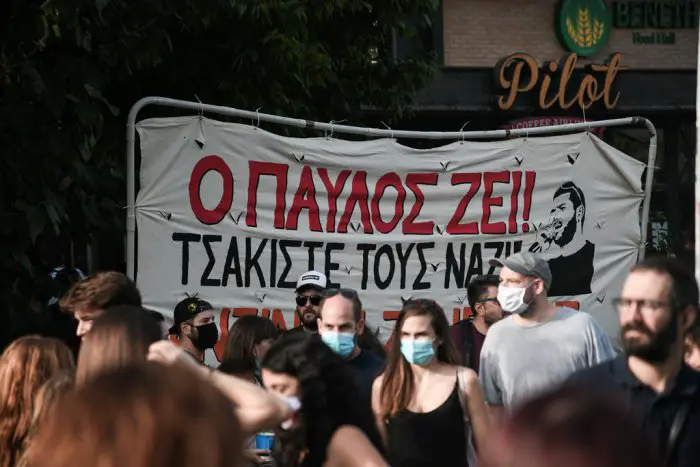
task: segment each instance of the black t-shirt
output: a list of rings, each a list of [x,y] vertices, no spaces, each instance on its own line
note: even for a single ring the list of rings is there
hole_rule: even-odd
[[[595,253],[595,245],[588,241],[586,241],[585,245],[575,253],[569,256],[561,256],[548,260],[552,278],[552,282],[547,295],[551,297],[560,296],[572,296],[591,293],[591,286],[594,270],[593,262]]]
[[[683,364],[672,386],[663,393],[659,394],[638,380],[628,367],[628,356],[623,355],[592,367],[574,373],[566,383],[574,385],[584,385],[617,394],[630,401],[630,407],[641,416],[646,429],[664,453],[675,415],[682,402],[686,400],[691,401],[690,409],[679,437],[674,454],[669,463],[669,467],[697,467],[700,456],[700,445],[697,441],[700,437],[700,374]]]
[[[357,386],[362,397],[366,398],[367,403],[371,403],[371,393],[374,380],[378,375],[384,365],[384,361],[378,356],[372,353],[365,351],[361,351],[359,355],[351,360],[347,361],[347,365],[351,368]]]

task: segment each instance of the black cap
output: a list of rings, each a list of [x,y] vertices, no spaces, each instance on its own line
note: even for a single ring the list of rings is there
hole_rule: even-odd
[[[174,324],[169,330],[169,334],[176,334],[180,324],[193,318],[201,312],[213,310],[213,306],[208,302],[196,296],[189,296],[177,304],[174,310]]]

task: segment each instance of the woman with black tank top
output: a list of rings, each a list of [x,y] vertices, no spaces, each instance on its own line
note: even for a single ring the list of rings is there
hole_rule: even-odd
[[[406,302],[399,315],[385,369],[373,383],[372,405],[378,427],[387,444],[390,466],[395,467],[427,467],[431,466],[452,467],[476,466],[475,446],[481,448],[486,439],[489,422],[487,409],[478,377],[474,371],[457,365],[459,356],[449,336],[449,326],[442,308],[433,300],[420,299]]]

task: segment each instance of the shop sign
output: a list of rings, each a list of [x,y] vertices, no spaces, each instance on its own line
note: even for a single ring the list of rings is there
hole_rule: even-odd
[[[613,27],[623,29],[652,29],[657,31],[647,32],[633,31],[632,36],[632,42],[639,45],[660,44],[676,44],[676,33],[668,29],[693,29],[698,27],[699,15],[698,3],[694,1],[676,1],[619,1],[613,2]]]
[[[595,121],[587,120],[580,117],[529,117],[520,119],[513,120],[500,127],[502,129],[524,129],[562,125],[569,124],[592,123],[591,132],[600,138],[602,138],[605,128],[603,127],[595,127]]]
[[[600,50],[607,42],[611,28],[622,29],[637,29],[632,34],[632,42],[639,45],[660,44],[676,44],[676,33],[672,30],[697,28],[700,20],[700,8],[697,0],[665,0],[619,1],[610,2],[610,8],[604,0],[561,0],[556,11],[556,30],[559,40],[564,48],[583,57],[591,56]]]
[[[596,53],[606,44],[612,22],[609,9],[603,0],[564,0],[559,3],[558,11],[556,15],[557,31],[559,39],[565,49],[583,57],[587,57]]]
[[[524,53],[516,53],[502,59],[496,64],[495,79],[498,90],[497,106],[503,110],[510,110],[519,95],[535,93],[537,97],[537,105],[540,109],[559,108],[565,110],[575,106],[585,111],[599,101],[607,109],[615,108],[619,99],[619,92],[614,92],[613,87],[617,74],[622,68],[622,56],[618,52],[601,64],[590,64],[584,70],[584,74],[580,81],[572,82],[572,76],[576,68],[577,55],[572,53],[562,58],[559,62],[551,61],[545,64],[541,69],[533,57]]]

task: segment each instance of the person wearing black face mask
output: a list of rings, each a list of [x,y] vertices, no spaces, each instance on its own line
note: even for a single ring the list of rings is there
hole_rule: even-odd
[[[189,296],[176,305],[174,312],[174,325],[170,328],[169,334],[176,337],[183,349],[199,361],[203,363],[205,351],[214,347],[220,337],[218,331],[214,318],[214,311],[212,305],[196,296]]]

